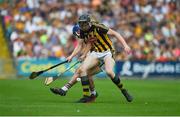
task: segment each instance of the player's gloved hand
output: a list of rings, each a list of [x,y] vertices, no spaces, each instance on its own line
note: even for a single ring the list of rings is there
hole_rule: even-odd
[[[66,58],[68,61],[69,62],[71,62],[73,57],[71,56],[70,56]]]
[[[124,48],[124,51],[128,54],[132,53],[131,52],[131,49],[127,44]]]

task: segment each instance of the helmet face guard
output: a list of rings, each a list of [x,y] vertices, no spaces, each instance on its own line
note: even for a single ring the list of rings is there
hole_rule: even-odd
[[[79,17],[78,25],[79,24],[80,29],[84,31],[88,31],[91,27],[90,16],[86,14],[82,15]]]
[[[89,22],[84,21],[82,22],[78,22],[80,29],[84,31],[88,31],[91,27],[91,23]]]

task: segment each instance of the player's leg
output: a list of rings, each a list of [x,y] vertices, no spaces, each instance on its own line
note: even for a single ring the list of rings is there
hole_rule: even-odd
[[[89,81],[90,85],[89,89],[90,87],[90,90],[92,99],[93,98],[97,98],[98,96],[98,94],[96,90],[95,89],[94,80],[93,82],[93,77],[92,76],[88,76]]]
[[[91,54],[87,56],[83,62],[80,69],[80,76],[87,76],[88,74],[88,72],[92,71],[90,70],[98,66],[99,65],[99,61],[97,57],[95,56],[97,55]]]
[[[115,76],[114,69],[115,62],[113,58],[112,59],[111,55],[108,55],[104,57],[105,69],[107,75],[113,80]]]
[[[96,90],[95,89],[94,80],[93,82],[93,77],[92,76],[102,71],[100,67],[98,66],[100,65],[96,65],[96,66],[88,70],[88,75],[89,83],[90,95],[90,99],[88,99],[84,98],[85,97],[88,97],[84,95],[82,96],[84,97],[80,99],[78,102],[82,102],[85,103],[94,101],[98,96],[98,94]],[[83,94],[86,92],[87,91],[83,89]],[[81,83],[83,84],[82,81],[81,79]],[[83,87],[83,85],[81,86]]]
[[[101,67],[102,66],[102,64],[99,64],[98,65],[90,69],[90,70],[88,70],[88,74],[89,76],[92,76],[97,74],[103,71]],[[103,63],[104,64],[104,63]]]
[[[78,101],[76,102],[86,103],[91,102],[95,100],[94,98],[91,98],[90,87],[90,82],[88,76],[88,71],[95,66],[97,66],[99,62],[96,56],[92,55],[88,55],[90,56],[87,56],[85,60],[84,60],[80,69],[80,76],[83,89],[83,98],[82,98]]]
[[[89,89],[90,85],[88,77],[88,73],[89,69],[90,69],[97,65],[98,63],[98,59],[94,56],[87,56],[85,60],[83,62],[81,67],[80,68],[80,77],[82,82],[83,90],[84,93],[83,96],[90,96],[90,92]]]
[[[98,59],[97,61],[96,57],[92,56],[90,56],[86,58],[85,60],[79,67],[76,71],[71,80],[60,89],[57,91],[60,91],[60,95],[64,96],[65,94],[66,96],[67,91],[77,82],[77,78],[79,78],[81,73],[87,72],[85,73],[88,74],[90,73],[86,73],[93,70],[87,70],[89,69],[93,66],[89,66],[93,64],[88,65],[89,64],[89,61],[94,61],[94,67],[97,62],[98,64]],[[96,93],[94,86],[94,81],[93,83],[92,75],[87,75],[87,78],[83,76],[81,80],[81,83],[83,87],[83,95],[86,96],[91,96],[92,94],[96,96],[97,96]],[[95,70],[98,72],[99,72],[100,67],[98,70],[97,66]],[[87,66],[88,66],[90,67],[88,68]],[[90,90],[90,95],[89,93]]]
[[[94,102],[98,96],[98,94],[95,89],[94,82],[92,76],[88,76],[89,83],[90,85],[89,86],[90,92],[90,96],[84,95],[88,92],[84,89],[83,82],[80,83],[82,83],[83,91],[83,97],[79,100],[76,102],[80,103],[87,103]]]
[[[60,88],[50,88],[50,89],[53,93],[58,94],[62,96],[65,96],[68,90],[77,83],[77,79],[79,76],[77,72],[75,72],[71,80],[62,87]]]
[[[62,87],[60,89],[58,88],[52,88],[50,89],[53,93],[58,94],[62,96],[65,96],[69,89],[77,83],[77,78],[81,77],[79,75],[80,71],[79,73],[80,69],[80,66],[75,72],[71,80]],[[92,77],[93,76],[88,76],[88,78],[90,82],[90,86],[89,86],[91,93],[91,95],[95,95],[93,96],[97,97],[97,92],[96,94],[94,83]],[[85,93],[84,90],[83,93]]]
[[[102,72],[102,70],[100,66],[102,66],[102,64],[101,64],[99,65],[98,65],[94,67],[89,70],[88,71],[88,76],[90,84],[90,88],[91,94],[92,97],[97,98],[98,96],[98,94],[96,90],[95,89],[94,81],[93,80],[92,76],[97,74],[101,72]]]
[[[79,73],[80,75],[80,69],[77,69],[75,75],[74,73],[73,79],[68,82],[67,84],[62,87],[62,89],[66,91],[67,92],[73,85],[77,83],[77,78],[81,77],[80,76]],[[97,92],[96,92],[94,83],[93,78],[91,75],[88,75],[89,83],[90,94],[92,97],[92,95],[97,97]],[[82,80],[81,81],[82,83]],[[83,92],[84,94],[84,91]]]
[[[111,79],[116,86],[120,89],[122,93],[125,97],[128,102],[130,102],[134,99],[132,97],[123,86],[123,85],[120,79],[116,74],[115,76],[114,69],[115,62],[114,59],[110,56],[106,56],[104,59],[105,65],[105,69],[107,74]]]

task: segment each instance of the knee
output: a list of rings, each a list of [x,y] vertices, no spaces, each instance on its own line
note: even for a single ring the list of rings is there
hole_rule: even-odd
[[[86,69],[82,67],[79,69],[79,73],[87,72],[86,71]]]
[[[81,70],[80,68],[76,69],[75,72],[76,74],[80,74]]]
[[[80,75],[81,76],[87,75],[87,70],[85,68],[81,67],[78,71],[78,72]]]

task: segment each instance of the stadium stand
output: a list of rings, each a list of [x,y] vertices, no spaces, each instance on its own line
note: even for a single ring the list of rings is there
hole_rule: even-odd
[[[124,36],[126,40],[133,50],[133,54],[130,56],[126,56],[122,51],[123,49],[117,45],[116,41],[113,41],[117,50],[116,55],[116,60],[124,60],[131,59],[129,60],[168,61],[176,61],[180,60],[180,42],[179,38],[180,32],[179,28],[180,20],[179,11],[178,13],[179,0],[162,0],[158,1],[154,0],[108,0],[66,0],[62,1],[54,0],[21,0],[17,1],[4,2],[1,3],[4,4],[1,8],[1,14],[4,18],[4,20],[6,31],[6,35],[9,39],[10,45],[12,45],[12,51],[14,58],[20,59],[29,58],[54,58],[65,57],[70,54],[76,45],[77,41],[72,35],[71,31],[72,27],[77,20],[78,16],[85,12],[89,12],[94,14],[97,18],[101,22],[110,27],[118,31]]]
[[[9,55],[7,49],[7,43],[6,43],[4,38],[3,35],[4,34],[2,28],[1,24],[0,27],[0,42],[2,46],[0,46],[1,54],[0,53],[0,58],[9,58]]]
[[[10,52],[8,49],[8,43],[7,45],[5,38],[4,39],[4,34],[1,23],[0,26],[0,44],[1,44],[0,48],[1,52],[0,57],[0,75],[1,77],[6,76],[13,76],[15,72],[13,64],[13,61],[10,55],[12,55],[8,52]]]

